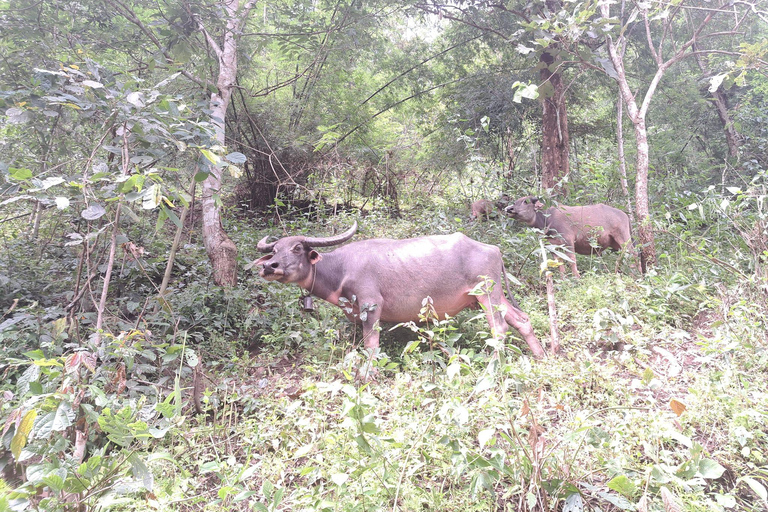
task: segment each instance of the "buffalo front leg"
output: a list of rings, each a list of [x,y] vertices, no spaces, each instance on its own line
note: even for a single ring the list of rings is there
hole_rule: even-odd
[[[516,329],[526,342],[536,358],[539,359],[545,357],[545,353],[538,339],[535,335],[532,326],[528,317],[522,310],[513,306],[509,301],[502,297],[492,301],[488,295],[481,295],[476,298],[485,308],[486,316],[494,336],[505,334],[510,326]],[[492,302],[500,302],[496,305]]]
[[[540,342],[535,335],[528,315],[520,309],[515,307],[506,300],[506,311],[503,319],[511,326],[517,330],[526,342],[536,358],[541,359],[545,357],[545,353]]]
[[[378,305],[374,305],[372,310],[361,312],[362,323],[364,344],[365,349],[377,349],[379,346],[379,322],[381,315],[380,307]]]

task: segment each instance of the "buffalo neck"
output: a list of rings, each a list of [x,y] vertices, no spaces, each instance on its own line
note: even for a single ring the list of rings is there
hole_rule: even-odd
[[[531,226],[535,228],[543,231],[547,226],[547,219],[551,211],[547,210],[547,215],[540,210],[536,211],[534,222]]]
[[[307,278],[298,285],[311,294],[321,299],[326,300],[335,304],[337,301],[329,299],[338,292],[342,282],[343,272],[338,257],[332,253],[325,253],[321,260],[314,264]]]

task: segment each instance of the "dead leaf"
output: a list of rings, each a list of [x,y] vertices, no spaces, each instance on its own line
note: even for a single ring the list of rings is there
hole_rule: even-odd
[[[671,409],[675,412],[679,418],[682,414],[687,408],[687,406],[682,402],[676,399],[671,399],[669,405]]]

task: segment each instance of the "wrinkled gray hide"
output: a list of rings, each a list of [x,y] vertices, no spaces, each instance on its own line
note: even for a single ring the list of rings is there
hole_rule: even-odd
[[[623,211],[603,204],[576,206],[557,205],[542,211],[543,204],[539,199],[528,196],[519,199],[505,209],[506,213],[516,220],[545,232],[551,243],[561,245],[572,255],[570,266],[574,275],[580,277],[577,267],[574,253],[584,255],[599,254],[608,247],[618,251],[623,250],[634,253],[629,218]],[[561,273],[565,272],[561,265]],[[634,269],[634,259],[631,265]]]
[[[536,357],[544,357],[544,352],[534,333],[527,315],[507,300],[503,292],[504,275],[501,253],[498,247],[475,241],[459,233],[402,240],[373,239],[347,244],[327,253],[319,253],[314,248],[343,243],[354,235],[357,227],[356,223],[346,233],[330,238],[286,237],[268,244],[266,236],[258,245],[259,251],[271,253],[251,263],[261,266],[260,274],[264,279],[296,284],[316,296],[336,305],[342,297],[349,299],[356,297],[352,314],[345,312],[350,320],[359,322],[359,306],[376,305],[375,309],[367,308],[367,316],[362,323],[366,348],[376,348],[379,344],[379,333],[376,327],[379,321],[398,323],[417,320],[424,298],[431,297],[438,316],[453,315],[480,302],[486,307],[486,315],[494,333],[504,334],[510,325],[518,330]],[[489,294],[476,296],[469,294],[482,280],[481,276],[488,276],[495,284]]]

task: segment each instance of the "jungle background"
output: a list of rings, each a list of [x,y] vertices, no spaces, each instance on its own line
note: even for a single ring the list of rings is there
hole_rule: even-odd
[[[768,13],[762,3],[739,1],[575,1],[199,0],[0,0],[0,422],[2,426],[0,510],[583,511],[767,510],[768,496]],[[501,247],[514,294],[546,347],[559,335],[560,352],[538,362],[512,333],[501,345],[491,337],[481,311],[466,311],[450,320],[383,328],[375,381],[354,378],[366,359],[358,331],[336,307],[318,302],[315,313],[302,312],[297,287],[263,281],[247,264],[259,257],[255,243],[266,235],[339,233],[358,220],[357,239],[410,237],[457,232]],[[602,202],[628,211],[648,269],[636,274],[615,255],[577,257],[582,279],[559,275],[551,262],[558,249],[496,210],[482,220],[469,217],[472,201],[503,201],[530,194],[572,206]],[[547,280],[557,315],[549,316]]]

